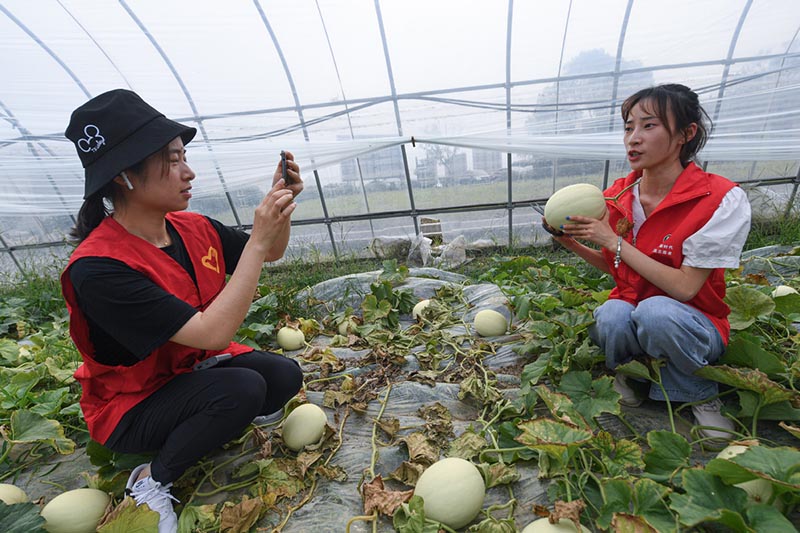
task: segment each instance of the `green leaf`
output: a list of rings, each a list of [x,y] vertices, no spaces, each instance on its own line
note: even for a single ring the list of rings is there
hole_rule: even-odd
[[[653,526],[649,524],[645,518],[640,516],[627,513],[615,513],[611,524],[614,532],[617,533],[660,533]]]
[[[763,349],[756,337],[741,332],[732,337],[724,355],[719,362],[728,365],[739,366],[761,370],[771,377],[786,370],[785,365],[779,357]]]
[[[637,443],[624,439],[615,441],[611,434],[605,431],[599,431],[591,443],[600,451],[602,463],[609,475],[616,477],[623,476],[627,474],[628,469],[640,469],[644,467],[642,459],[642,451]]]
[[[763,504],[758,504],[748,507],[745,511],[745,515],[754,531],[758,532],[781,533],[797,533],[797,528],[779,511],[774,506]]]
[[[216,508],[216,504],[210,504],[201,506],[190,505],[183,508],[180,515],[178,523],[178,533],[193,533],[197,531],[205,531],[214,530],[217,519],[215,512]]]
[[[611,289],[607,289],[602,291],[596,291],[592,293],[592,298],[596,303],[601,304],[606,302],[612,290]]]
[[[553,392],[544,385],[539,385],[535,390],[538,396],[545,404],[553,417],[585,429],[590,429],[589,425],[575,408],[570,398],[566,395]]]
[[[737,532],[749,532],[754,531],[746,525],[743,516],[734,510],[746,508],[747,502],[747,494],[741,489],[724,484],[718,477],[701,469],[687,469],[682,472],[683,486],[686,494],[672,494],[670,507],[679,514],[680,522],[684,525],[690,527],[709,522],[718,522]]]
[[[70,392],[68,387],[41,391],[33,395],[33,404],[29,410],[44,417],[57,415],[64,403],[68,401]]]
[[[515,533],[518,531],[516,527],[515,521],[513,518],[503,519],[498,519],[492,516],[490,516],[476,525],[471,526],[467,531],[471,533]]]
[[[550,367],[550,357],[546,355],[541,355],[537,360],[526,365],[522,370],[520,377],[521,386],[524,388],[537,384],[542,377],[547,374]]]
[[[22,410],[11,413],[11,436],[10,441],[14,443],[31,443],[42,442],[48,444],[61,454],[70,454],[74,452],[75,442],[65,437],[64,429],[58,421],[47,419],[42,416],[27,410]]]
[[[519,480],[520,476],[514,465],[510,465],[500,462],[491,464],[483,463],[477,466],[484,478],[487,489],[497,486],[506,484],[510,484]]]
[[[44,528],[45,520],[40,515],[40,507],[33,503],[29,502],[7,505],[0,499],[0,530],[4,533],[47,533]]]
[[[559,290],[559,296],[565,307],[576,307],[582,304],[591,298],[590,294],[570,287],[566,287]]]
[[[393,516],[393,525],[398,533],[437,533],[439,530],[438,524],[425,519],[424,506],[424,500],[419,496],[413,496],[408,503],[403,503],[395,512]]]
[[[523,432],[515,438],[518,442],[531,448],[545,451],[555,456],[560,455],[568,446],[576,446],[588,442],[593,436],[592,432],[574,425],[548,419],[541,418],[522,422],[516,425]]]
[[[636,481],[634,485],[634,513],[643,516],[647,521],[651,525],[659,532],[671,532],[675,531],[676,527],[674,516],[667,506],[667,495],[671,492],[669,488],[647,478],[643,478]]]
[[[61,383],[68,384],[75,381],[73,375],[74,371],[77,369],[78,363],[69,364],[61,360],[57,360],[52,357],[47,357],[44,362],[44,364],[48,372],[48,374]]]
[[[471,430],[467,430],[457,438],[451,442],[447,455],[449,457],[456,457],[468,460],[475,456],[483,449],[487,447],[487,443],[486,438],[479,435]]]
[[[546,320],[535,320],[526,324],[526,329],[538,337],[543,338],[550,338],[555,336],[558,332],[558,326]]]
[[[561,301],[558,299],[550,295],[546,295],[540,299],[532,302],[540,308],[543,312],[548,313],[561,306]]]
[[[364,321],[368,323],[371,322],[378,322],[388,317],[392,310],[391,305],[386,299],[378,301],[375,295],[371,294],[366,296],[362,304],[362,308],[364,315]]]
[[[664,431],[650,431],[647,435],[647,440],[651,450],[644,455],[645,471],[651,479],[658,481],[665,481],[671,479],[674,473],[679,469],[688,467],[691,448],[685,437],[675,433]]]
[[[745,329],[754,323],[757,318],[769,316],[775,310],[775,303],[773,299],[756,289],[742,285],[729,288],[726,292],[725,301],[731,308],[731,312],[729,316],[730,325],[732,330],[741,330]]]
[[[0,358],[9,366],[18,362],[20,351],[20,346],[18,342],[8,338],[0,338]]]
[[[707,366],[695,372],[697,376],[726,384],[735,388],[746,389],[757,393],[761,396],[763,405],[767,405],[781,401],[792,399],[796,394],[770,379],[767,375],[759,370],[753,369],[742,369],[734,368],[724,365]]]
[[[774,299],[775,305],[775,311],[787,317],[793,314],[800,313],[800,294],[792,293],[787,295],[780,297]]]
[[[788,400],[774,403],[759,407],[759,396],[757,393],[745,390],[738,390],[737,394],[739,398],[740,408],[737,418],[753,418],[758,408],[758,420],[775,420],[784,421],[793,420],[797,421],[800,420],[800,409],[795,409]]]
[[[625,480],[617,479],[603,479],[603,490],[604,502],[597,519],[597,525],[604,529],[609,528],[614,514],[626,512],[630,512],[632,508],[632,491],[630,483]]]
[[[498,433],[498,447],[502,449],[513,448],[520,448],[519,444],[515,438],[521,433],[520,429],[515,426],[519,419],[505,421],[495,427]],[[515,462],[519,460],[530,460],[535,459],[538,455],[538,451],[523,448],[512,452],[503,452],[500,456],[504,462]]]
[[[405,265],[398,265],[397,259],[383,260],[383,270],[380,274],[378,279],[387,281],[393,285],[403,282],[409,275],[409,268]]]
[[[122,505],[114,511],[114,516],[96,531],[99,533],[152,533],[158,529],[159,517],[158,512],[152,510],[148,507],[135,505],[135,502],[129,499],[130,504]]]
[[[571,399],[577,411],[582,414],[584,419],[596,428],[595,418],[604,412],[620,415],[619,394],[613,390],[613,378],[606,376],[593,380],[589,371],[571,371],[564,374],[557,389]]]
[[[283,458],[270,459],[256,460],[255,462],[259,470],[258,484],[250,489],[254,494],[271,493],[276,501],[282,497],[291,498],[295,496],[305,488],[303,480],[293,475],[297,472],[296,465],[296,461]]]
[[[760,477],[794,490],[800,491],[800,450],[794,448],[784,447],[750,446],[746,451],[729,459],[712,459],[706,467],[707,471],[717,475],[728,484],[734,484]]]
[[[615,516],[622,514],[630,514],[644,521],[646,525],[661,533],[675,532],[676,526],[674,516],[666,505],[666,498],[669,493],[670,489],[649,479],[639,479],[633,484],[629,481],[617,479],[606,479],[602,481],[605,501],[597,519],[597,525],[605,529],[610,527]]]
[[[649,368],[639,360],[633,360],[629,362],[615,367],[615,372],[621,372],[621,373],[635,378],[644,379],[650,381],[654,381]]]

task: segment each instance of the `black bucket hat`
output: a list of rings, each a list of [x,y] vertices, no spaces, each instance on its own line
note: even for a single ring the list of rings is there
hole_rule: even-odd
[[[171,120],[145,102],[140,96],[130,90],[116,89],[95,97],[73,111],[65,136],[74,143],[85,172],[85,199],[99,190],[123,171],[160,150],[179,135],[186,146],[195,136],[197,129]]]

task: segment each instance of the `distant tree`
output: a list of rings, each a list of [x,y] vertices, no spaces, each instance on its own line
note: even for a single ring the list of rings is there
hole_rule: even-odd
[[[611,102],[614,77],[609,76],[564,80],[545,87],[537,101],[538,107],[525,122],[531,134],[551,134],[556,132],[585,133],[608,130],[609,120],[618,120],[619,103],[625,98],[636,91],[654,84],[652,72],[637,72],[619,78],[617,89],[617,102]],[[561,73],[564,77],[590,73],[614,72],[616,58],[601,49],[584,50],[564,65]],[[622,59],[620,70],[636,68],[642,66],[640,61],[629,61]]]
[[[456,147],[437,144],[426,144],[424,148],[428,161],[432,161],[442,165],[445,169],[445,176],[453,176],[454,172],[455,160],[456,155],[460,153],[460,148]]]

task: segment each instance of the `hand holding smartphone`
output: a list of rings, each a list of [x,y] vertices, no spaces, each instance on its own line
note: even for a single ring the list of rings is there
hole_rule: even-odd
[[[194,371],[198,371],[213,367],[221,362],[232,358],[232,355],[229,353],[223,353],[208,358],[195,364],[193,368]]]
[[[290,185],[293,181],[288,172],[288,167],[285,150],[280,152],[281,160],[281,164],[282,178],[286,185]]]

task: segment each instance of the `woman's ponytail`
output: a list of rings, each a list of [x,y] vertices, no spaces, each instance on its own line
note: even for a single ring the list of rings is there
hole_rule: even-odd
[[[70,236],[80,242],[84,240],[111,212],[106,205],[106,198],[113,204],[116,195],[116,185],[111,182],[87,198],[83,203],[78,214],[76,224],[70,231]]]

